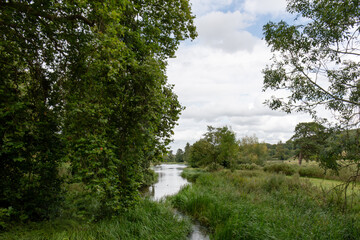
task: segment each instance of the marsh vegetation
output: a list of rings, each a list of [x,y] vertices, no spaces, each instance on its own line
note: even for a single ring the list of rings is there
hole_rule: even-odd
[[[352,196],[353,205],[343,212],[344,200],[344,195],[338,191],[326,191],[319,186],[323,186],[324,182],[313,184],[311,180],[301,178],[298,174],[288,177],[284,174],[271,173],[260,170],[222,170],[214,172],[207,172],[197,169],[185,169],[183,175],[194,183],[185,187],[175,196],[170,199],[173,206],[193,217],[207,227],[211,233],[212,239],[360,239],[360,207],[359,202],[360,198],[358,194]]]

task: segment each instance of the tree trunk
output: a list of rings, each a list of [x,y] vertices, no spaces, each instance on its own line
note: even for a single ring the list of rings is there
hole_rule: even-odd
[[[298,158],[298,162],[300,166],[302,163],[302,152],[300,152]]]

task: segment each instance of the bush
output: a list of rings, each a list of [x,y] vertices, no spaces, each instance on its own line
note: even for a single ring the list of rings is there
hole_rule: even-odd
[[[308,166],[306,167],[301,167],[298,172],[301,177],[309,177],[318,178],[322,178],[326,175],[325,174],[324,170],[317,166]]]
[[[275,164],[269,165],[264,167],[264,171],[274,173],[282,173],[289,176],[289,175],[293,175],[296,171],[296,170],[295,166],[292,166],[287,164],[281,163],[283,164]]]
[[[264,183],[263,188],[268,192],[274,191],[279,191],[281,187],[284,183],[286,179],[285,179],[284,175],[273,175],[266,181],[264,181]]]
[[[261,167],[253,163],[251,164],[239,164],[237,167],[238,170],[259,170],[260,168]]]
[[[182,177],[187,179],[190,182],[195,182],[198,177],[205,172],[204,170],[196,168],[186,168],[182,171],[181,175]]]
[[[158,181],[158,175],[154,170],[150,169],[146,169],[143,174],[143,179],[141,183],[141,188],[144,188],[150,186]]]

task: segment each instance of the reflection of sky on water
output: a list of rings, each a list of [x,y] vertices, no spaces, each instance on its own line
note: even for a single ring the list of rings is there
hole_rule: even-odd
[[[158,175],[158,182],[155,184],[149,187],[149,191],[148,195],[150,195],[155,201],[159,201],[163,197],[175,194],[180,190],[182,186],[188,184],[187,180],[181,177],[181,173],[186,166],[182,164],[161,164],[153,168]],[[196,223],[192,225],[192,232],[189,237],[189,240],[209,240],[209,236],[206,233],[206,229],[198,224]],[[182,213],[175,211],[177,216],[182,217],[186,217]]]
[[[158,173],[158,182],[149,188],[150,194],[153,198],[155,200],[159,201],[162,197],[175,194],[180,190],[180,188],[188,183],[188,181],[180,176],[180,175],[182,171],[186,166],[181,164],[161,164],[163,165],[158,165],[153,168],[156,173]]]

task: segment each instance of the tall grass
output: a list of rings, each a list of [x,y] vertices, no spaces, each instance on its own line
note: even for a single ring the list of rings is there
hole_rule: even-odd
[[[319,189],[313,186],[307,181],[301,181],[298,175],[290,178],[283,175],[266,173],[259,171],[222,171],[215,173],[202,173],[193,185],[183,188],[180,193],[170,199],[173,206],[190,215],[208,227],[214,239],[346,239],[360,239],[360,220],[359,213],[354,210],[345,215],[338,209],[342,204],[341,199],[323,195]]]
[[[321,168],[317,162],[313,162],[305,163],[300,166],[290,161],[291,162],[286,161],[281,163],[275,162],[268,162],[266,166],[263,169],[264,171],[274,173],[282,173],[289,176],[293,175],[297,173],[302,177],[317,178],[332,180],[343,181],[347,181],[355,175],[356,175],[357,168],[356,164],[348,164],[350,163],[345,161],[341,162],[339,161],[340,164],[344,165],[344,167],[339,168],[338,172],[331,170],[326,171],[322,168]],[[356,182],[360,182],[360,175],[355,180]],[[250,169],[242,169],[245,170],[252,170]]]
[[[147,199],[141,201],[138,206],[119,216],[114,217],[110,219],[106,219],[95,223],[91,223],[59,219],[54,221],[44,222],[35,224],[28,224],[25,226],[18,226],[5,233],[0,234],[0,239],[5,240],[70,240],[110,240],[127,239],[131,240],[156,239],[167,239],[171,240],[176,239],[186,239],[191,230],[190,221],[176,217],[170,208],[162,203],[153,202]]]

